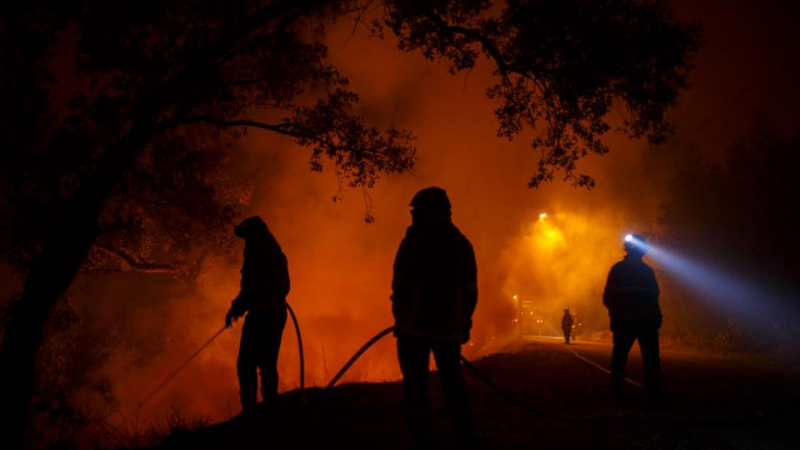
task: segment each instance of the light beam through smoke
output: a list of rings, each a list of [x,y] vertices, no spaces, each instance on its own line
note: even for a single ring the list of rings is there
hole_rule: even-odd
[[[656,263],[658,268],[668,273],[687,287],[694,291],[713,308],[750,326],[762,329],[773,318],[781,313],[777,306],[785,300],[784,295],[757,283],[697,261],[666,248],[642,242],[630,234],[625,236],[625,241],[645,249],[648,257]]]

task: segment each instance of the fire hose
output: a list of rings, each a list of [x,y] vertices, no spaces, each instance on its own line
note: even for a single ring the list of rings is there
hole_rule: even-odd
[[[374,344],[394,330],[393,326],[380,332],[362,346],[334,377],[323,390],[327,391],[330,390],[360,356]]]
[[[142,407],[158,393],[197,356],[229,327],[224,326],[212,336],[176,369],[155,389],[142,401],[140,402],[135,411],[136,412],[140,411]],[[300,364],[300,382],[301,400],[305,404],[304,361],[304,354],[301,334],[298,321],[294,312],[290,305],[286,302],[286,307],[290,314],[295,328],[298,343]]]
[[[136,413],[175,377],[179,373],[200,353],[207,347],[220,335],[228,328],[224,326],[218,331],[176,369],[155,389],[142,401],[139,404],[136,409]]]
[[[593,421],[590,419],[586,419],[563,416],[550,413],[533,408],[521,402],[498,387],[486,377],[477,370],[463,355],[459,355],[461,362],[483,382],[505,399],[523,409],[538,415],[549,418],[570,421]],[[336,383],[355,362],[364,353],[374,344],[394,330],[393,326],[380,332],[364,344],[350,359],[323,390],[329,391]]]
[[[462,354],[460,356],[461,363],[468,369],[481,381],[504,399],[521,409],[545,418],[570,422],[589,423],[632,422],[640,423],[645,422],[664,422],[668,420],[663,417],[615,417],[611,418],[591,417],[576,417],[551,413],[531,406],[519,400],[499,387],[483,374],[469,361]],[[377,334],[365,343],[347,362],[326,386],[322,392],[329,392],[357,360],[372,346],[394,330],[393,326],[385,329]],[[227,327],[223,327],[185,361],[146,398],[139,404],[137,411],[154,396],[201,352],[217,338]],[[301,401],[306,404],[304,377],[304,359],[302,339],[298,321],[291,307],[287,303],[287,308],[292,318],[297,336],[300,359],[300,381]],[[670,420],[685,423],[701,424],[724,423],[745,423],[762,418],[758,417],[737,419],[728,418],[710,419],[703,420],[696,418],[685,420]]]
[[[499,387],[481,372],[468,360],[463,355],[459,355],[461,363],[468,369],[481,381],[501,397],[521,409],[542,417],[556,420],[580,423],[602,423],[623,422],[627,423],[666,422],[709,425],[714,424],[738,424],[749,423],[762,418],[758,413],[755,417],[737,419],[731,418],[712,418],[704,419],[694,418],[682,420],[676,418],[654,417],[579,417],[563,415],[548,412],[531,406],[519,400]],[[327,393],[344,374],[355,362],[361,356],[373,345],[385,336],[394,330],[393,326],[380,332],[364,344],[344,366],[324,389]],[[638,386],[642,386],[641,384],[628,380],[627,381]],[[581,359],[586,360],[574,352]]]

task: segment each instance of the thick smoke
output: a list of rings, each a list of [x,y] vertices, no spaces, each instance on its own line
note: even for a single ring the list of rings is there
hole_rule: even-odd
[[[349,27],[334,30],[329,38],[333,59],[363,98],[361,108],[370,123],[410,128],[417,132],[420,161],[413,174],[387,177],[366,195],[358,189],[341,189],[334,172],[312,173],[307,163],[308,153],[275,136],[253,133],[238,147],[240,172],[255,181],[255,195],[244,216],[259,214],[265,219],[288,256],[292,287],[288,300],[297,313],[304,337],[307,385],[324,385],[367,339],[392,324],[389,299],[394,255],[410,221],[408,202],[417,190],[434,184],[447,190],[453,205],[453,221],[474,245],[478,260],[480,294],[472,343],[464,350],[470,358],[501,348],[515,333],[512,320],[516,310],[510,298],[518,289],[542,302],[554,321],[564,304],[598,316],[599,292],[610,264],[621,255],[620,238],[630,224],[654,222],[654,202],[644,199],[651,189],[645,185],[641,159],[633,151],[642,145],[611,136],[620,143],[614,159],[590,161],[602,187],[590,192],[577,190],[567,183],[555,183],[537,192],[524,187],[536,161],[525,138],[510,143],[496,138],[492,103],[483,96],[491,76],[486,65],[454,78],[442,65],[428,63],[418,56],[397,53],[392,42],[369,39],[359,33],[348,39]],[[170,303],[165,333],[174,343],[145,369],[153,371],[151,387],[192,351],[189,341],[198,346],[220,327],[222,316],[238,289],[241,241],[233,256],[208,265],[195,298],[181,298]],[[148,406],[153,413],[178,403],[187,414],[210,413],[217,419],[238,408],[234,365],[239,327],[223,336]],[[375,381],[399,379],[393,340],[387,337],[358,362],[345,377],[344,381]],[[299,387],[298,352],[291,323],[285,331],[279,367],[282,391]],[[639,197],[615,203],[609,199],[638,184]],[[146,393],[127,383],[128,402]],[[552,241],[542,240],[542,227],[548,227],[560,237]],[[365,208],[371,208],[377,222],[364,224]],[[544,223],[536,222],[541,211],[551,214]],[[628,173],[623,181],[613,173]]]
[[[351,23],[340,23],[330,31],[328,40],[333,61],[361,95],[361,111],[372,124],[412,129],[418,135],[419,162],[413,174],[384,177],[366,198],[360,190],[341,190],[334,172],[312,173],[308,164],[309,152],[275,136],[253,132],[233,151],[238,172],[254,181],[254,197],[242,216],[262,215],[288,256],[292,287],[288,300],[299,317],[305,348],[307,386],[323,386],[368,338],[392,324],[389,300],[393,257],[410,221],[408,202],[417,190],[434,185],[446,189],[453,205],[453,221],[474,245],[478,260],[479,298],[472,344],[464,349],[470,359],[500,348],[515,335],[513,295],[526,295],[540,302],[547,318],[555,323],[564,307],[578,312],[591,330],[607,327],[600,297],[608,268],[623,255],[621,237],[628,231],[657,235],[659,205],[668,198],[668,185],[686,148],[712,155],[743,133],[730,133],[732,127],[747,128],[751,107],[761,108],[789,128],[797,123],[797,115],[782,115],[785,102],[764,86],[766,79],[749,66],[741,73],[722,69],[739,61],[776,63],[752,49],[743,56],[726,50],[729,40],[742,33],[725,21],[740,23],[749,13],[740,9],[731,17],[718,19],[715,12],[686,2],[677,5],[688,20],[703,20],[709,45],[698,57],[695,86],[673,113],[679,130],[674,143],[654,149],[616,135],[608,136],[613,152],[604,158],[590,157],[579,167],[597,177],[598,187],[588,192],[557,180],[536,191],[525,188],[538,156],[529,146],[530,134],[509,143],[495,136],[494,104],[483,96],[492,76],[487,63],[466,74],[450,75],[446,67],[397,51],[391,39],[380,41],[359,28],[351,37]],[[239,412],[235,363],[241,326],[225,332],[136,415],[138,403],[223,325],[223,317],[238,290],[242,242],[231,255],[221,252],[207,264],[194,288],[151,276],[115,277],[89,287],[73,299],[99,331],[113,328],[120,337],[115,354],[101,367],[92,369],[91,377],[109,379],[120,411],[110,417],[118,423],[162,423],[174,407],[187,417],[209,414],[214,421]],[[399,379],[392,338],[385,338],[353,367],[343,381],[378,381]],[[281,391],[299,386],[298,350],[291,321],[285,330],[279,365]],[[368,206],[377,222],[367,225],[363,221]],[[758,98],[745,88],[758,86]],[[794,62],[788,73],[798,73]]]

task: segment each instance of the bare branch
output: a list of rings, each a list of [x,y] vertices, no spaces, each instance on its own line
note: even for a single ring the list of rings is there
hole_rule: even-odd
[[[356,13],[353,26],[350,34],[346,39],[342,46],[343,47],[347,45],[355,35],[359,25],[364,24],[363,20],[363,16],[367,13],[373,4],[373,0],[368,0],[364,6],[354,8],[354,12]]]
[[[168,122],[159,126],[164,130],[180,126],[202,123],[206,123],[221,128],[246,127],[251,127],[265,130],[275,132],[279,134],[292,137],[306,139],[311,142],[318,144],[333,151],[346,150],[348,147],[336,144],[329,139],[316,135],[313,131],[295,123],[285,122],[278,124],[271,124],[250,119],[226,120],[219,119],[206,115],[189,117],[181,120]],[[364,153],[377,153],[377,152],[369,150],[363,150]]]
[[[140,257],[135,257],[130,255],[124,251],[110,245],[96,242],[93,245],[119,258],[131,267],[135,271],[145,273],[168,273],[172,274],[177,273],[177,269],[173,265],[152,263]]]
[[[206,123],[220,128],[239,127],[251,127],[263,129],[290,136],[297,136],[301,135],[298,125],[286,122],[278,124],[270,124],[253,120],[246,119],[232,120],[222,120],[209,115],[202,115],[188,117],[178,120],[170,120],[157,125],[158,130],[163,132],[165,130],[177,127],[202,123]]]

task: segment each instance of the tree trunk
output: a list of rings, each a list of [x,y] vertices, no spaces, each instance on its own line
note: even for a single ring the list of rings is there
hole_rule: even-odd
[[[5,448],[14,450],[24,448],[26,429],[30,421],[30,403],[33,394],[36,358],[44,337],[44,329],[52,308],[71,285],[99,232],[98,221],[107,200],[130,165],[141,153],[149,141],[160,130],[155,125],[161,117],[161,112],[169,109],[187,112],[201,101],[207,89],[219,81],[216,75],[216,62],[242,39],[271,20],[294,11],[303,11],[334,2],[330,0],[281,0],[270,4],[251,15],[245,24],[225,31],[207,53],[186,64],[175,76],[143,95],[128,132],[117,144],[109,148],[98,162],[97,169],[62,211],[62,216],[54,215],[48,227],[51,231],[25,280],[22,296],[12,312],[11,319],[6,329],[0,352],[0,419],[3,434],[0,439]]]
[[[52,308],[73,281],[97,234],[96,220],[92,222],[84,217],[57,241],[44,249],[26,278],[21,298],[14,309],[5,333],[0,359],[0,387],[2,391],[0,415],[6,443],[12,449],[22,448],[29,419],[29,407],[35,379],[35,362],[38,350],[44,339],[44,328]]]
[[[153,95],[143,106],[136,115],[129,133],[115,146],[109,148],[99,162],[94,174],[58,212],[53,215],[47,227],[50,233],[25,280],[21,298],[13,310],[0,351],[0,415],[6,444],[12,449],[20,449],[24,447],[26,428],[30,421],[30,405],[35,379],[35,366],[38,350],[44,339],[44,329],[52,308],[71,285],[99,232],[98,221],[107,200],[130,165],[139,155],[152,135],[152,125],[163,105],[168,104],[168,97]]]
[[[27,425],[30,421],[30,405],[35,379],[35,366],[38,350],[44,339],[44,329],[52,308],[71,285],[99,232],[98,221],[107,201],[127,169],[141,153],[155,132],[153,126],[162,110],[177,101],[184,100],[181,90],[173,89],[177,83],[184,83],[188,75],[184,73],[152,91],[149,96],[145,96],[132,120],[132,125],[127,134],[115,145],[106,150],[93,174],[71,199],[53,214],[47,227],[49,234],[25,281],[21,298],[13,310],[0,351],[0,418],[6,442],[13,449],[23,449]]]

